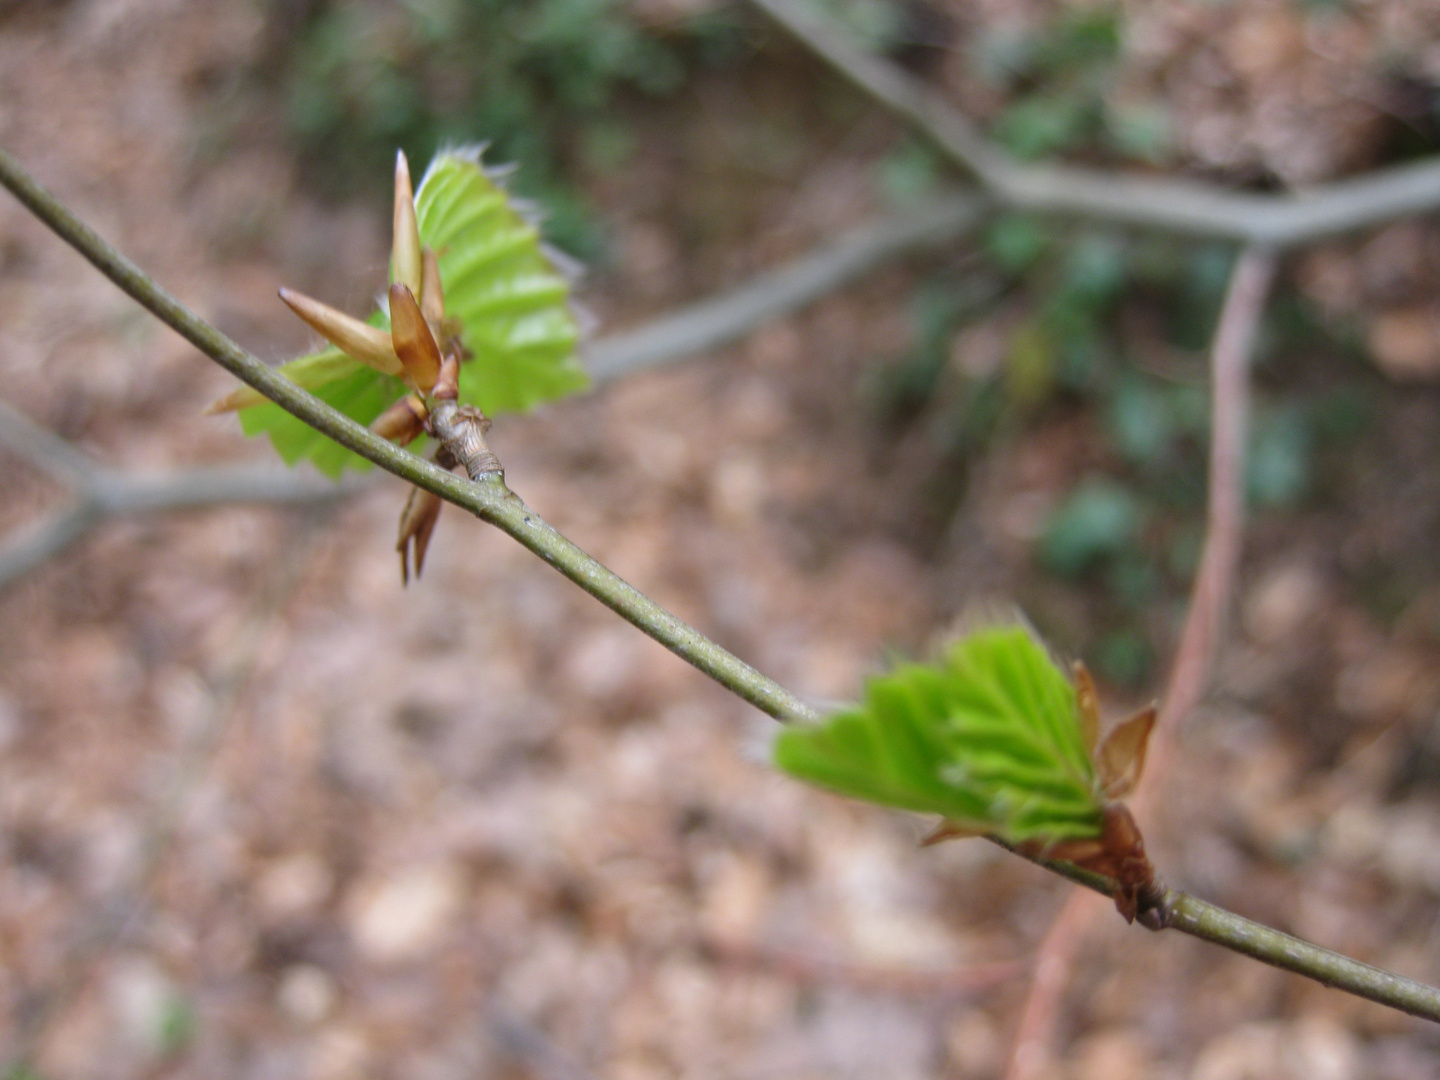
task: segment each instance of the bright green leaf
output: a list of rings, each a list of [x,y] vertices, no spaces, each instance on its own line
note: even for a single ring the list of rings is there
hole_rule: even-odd
[[[790,726],[776,737],[773,756],[779,769],[821,787],[862,800],[913,811],[935,813],[952,822],[998,835],[1011,842],[1096,837],[1101,832],[1101,808],[1095,793],[1095,777],[1078,724],[1075,690],[1041,645],[1024,626],[1007,626],[979,631],[954,644],[937,665],[907,665],[868,683],[863,701],[816,724]]]

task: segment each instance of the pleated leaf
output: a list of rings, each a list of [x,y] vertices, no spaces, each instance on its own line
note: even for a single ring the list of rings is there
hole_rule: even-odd
[[[422,243],[436,251],[445,295],[447,323],[454,324],[471,359],[461,365],[460,400],[477,406],[489,416],[527,410],[538,404],[583,390],[589,381],[575,354],[579,328],[568,303],[570,283],[550,258],[530,217],[482,167],[478,149],[448,151],[435,156],[415,195],[416,212]],[[283,365],[279,370],[361,424],[368,424],[405,391],[402,382],[356,362],[331,346]],[[249,435],[266,433],[287,464],[307,459],[331,476],[346,468],[367,469],[370,463],[317,433],[273,404],[256,402],[240,409],[242,428]],[[377,309],[366,321],[388,329],[386,313]]]
[[[862,701],[815,724],[790,726],[775,738],[774,759],[780,769],[810,783],[844,795],[905,810],[938,814],[960,827],[995,834],[1011,842],[1099,837],[1102,809],[1096,779],[1078,720],[1075,690],[1038,641],[1022,626],[1007,626],[979,631],[954,644],[936,665],[908,664],[869,682]]]

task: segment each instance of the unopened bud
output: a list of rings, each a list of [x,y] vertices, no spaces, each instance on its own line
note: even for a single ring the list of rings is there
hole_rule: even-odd
[[[391,282],[405,285],[415,294],[422,288],[422,266],[421,247],[408,162],[403,151],[397,151],[395,172]]]
[[[405,372],[393,347],[392,336],[382,329],[371,325],[294,290],[280,288],[279,297],[300,317],[330,342],[348,355],[383,373],[399,377]]]
[[[410,289],[399,282],[390,286],[389,295],[392,346],[404,369],[405,375],[415,389],[427,395],[434,386],[439,375],[441,359],[437,343]]]
[[[416,579],[420,577],[426,552],[444,501],[439,496],[419,488],[413,488],[400,519],[399,537],[396,548],[400,556],[402,575],[402,583],[408,585],[410,573],[410,552],[413,545],[413,568]]]
[[[459,358],[454,352],[446,354],[442,360],[439,375],[432,392],[432,397],[438,400],[448,400],[453,401],[458,399],[460,363]]]
[[[384,438],[405,446],[424,433],[428,412],[423,402],[418,396],[411,394],[401,398],[384,411],[370,426],[370,430]]]

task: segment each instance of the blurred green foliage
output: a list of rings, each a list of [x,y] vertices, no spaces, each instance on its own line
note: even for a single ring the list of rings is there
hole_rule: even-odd
[[[583,197],[567,176],[586,168],[602,171],[622,170],[637,137],[613,106],[623,93],[658,96],[676,92],[696,65],[727,63],[746,49],[734,23],[723,13],[697,15],[660,27],[644,24],[624,0],[403,0],[318,0],[291,19],[270,62],[287,105],[287,118],[314,183],[337,196],[382,185],[397,145],[422,162],[444,143],[488,142],[490,161],[519,164],[513,187],[546,207],[548,236],[573,253],[592,255],[600,240]],[[272,0],[276,19],[292,5]]]
[[[1040,552],[1042,559],[1051,569],[1063,575],[1074,576],[1081,574],[1105,557],[1119,555],[1135,544],[1144,520],[1144,511],[1140,499],[1125,485],[1106,477],[1090,477],[1074,489],[1050,518],[1041,541]]]
[[[169,1056],[181,1052],[193,1041],[198,1025],[198,1016],[192,1003],[178,993],[173,993],[168,996],[159,1020],[159,1029],[156,1033],[156,1042],[161,1056]]]
[[[1068,9],[1049,25],[1023,30],[1001,24],[977,34],[969,58],[983,78],[1008,92],[1011,101],[993,125],[993,135],[1013,154],[1026,160],[1093,147],[1132,160],[1160,163],[1169,158],[1171,137],[1168,114],[1159,100],[1129,100],[1115,93],[1121,46],[1121,9],[1115,4]]]
[[[1081,421],[1093,450],[1043,524],[1035,549],[1036,561],[1055,581],[1088,597],[1093,623],[1087,659],[1107,680],[1140,683],[1152,676],[1151,612],[1170,610],[1184,598],[1198,562],[1204,518],[1209,430],[1208,351],[1234,254],[1222,245],[1190,245],[1009,214],[998,217],[980,236],[980,250],[965,270],[942,269],[918,288],[912,305],[912,346],[871,380],[873,398],[890,418],[923,417],[954,469],[998,437],[1025,437],[1056,421]],[[1364,394],[1346,382],[1294,382],[1287,357],[1304,357],[1309,371],[1323,333],[1298,298],[1282,294],[1273,302],[1260,336],[1246,487],[1251,506],[1268,511],[1292,511],[1317,492],[1324,455],[1340,456],[1370,422]],[[957,336],[996,313],[997,301],[1003,310],[1004,354],[995,369],[966,370],[968,359],[956,351]]]
[[[876,180],[881,194],[889,205],[901,207],[909,205],[936,189],[944,173],[944,166],[935,151],[918,139],[912,137],[902,140],[898,146],[879,161],[876,171]]]
[[[1052,509],[1035,547],[1036,560],[1053,576],[1098,597],[1089,658],[1106,677],[1124,683],[1148,679],[1155,651],[1142,630],[1148,611],[1182,599],[1198,563],[1203,526],[1209,430],[1205,359],[1233,261],[1233,250],[1222,244],[1181,245],[1171,239],[1059,224],[1023,214],[1001,214],[982,234],[984,269],[994,294],[1005,297],[1007,343],[999,369],[965,374],[961,391],[950,390],[938,419],[922,395],[945,387],[952,343],[967,325],[986,314],[944,297],[956,276],[944,272],[917,291],[912,351],[889,370],[887,408],[902,400],[913,414],[929,410],[931,428],[945,432],[957,457],[981,448],[985,440],[1066,415],[1082,417],[1100,437],[1101,451]],[[1104,3],[1062,12],[1048,24],[1026,28],[997,24],[971,37],[972,69],[1005,93],[1009,103],[992,125],[992,134],[1015,156],[1029,160],[1062,153],[1163,163],[1170,150],[1164,103],[1117,96],[1123,33],[1120,6]],[[1365,426],[1354,395],[1284,387],[1272,398],[1257,388],[1245,485],[1252,506],[1284,511],[1315,492],[1317,448],[1341,444]],[[1302,305],[1280,298],[1271,306],[1259,349],[1262,356],[1315,347],[1322,336]],[[893,174],[920,175],[915,153],[903,145],[882,165],[881,190],[894,191]]]

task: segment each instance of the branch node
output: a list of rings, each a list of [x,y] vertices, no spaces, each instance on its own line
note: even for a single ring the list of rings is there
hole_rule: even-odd
[[[488,446],[485,437],[491,422],[478,408],[442,399],[435,402],[429,420],[430,433],[438,440],[458,465],[462,466],[472,482],[497,474],[503,475],[503,466]]]
[[[1171,913],[1169,902],[1169,893],[1160,879],[1156,875],[1138,893],[1138,904],[1137,921],[1149,930],[1156,931],[1165,929],[1169,924]]]

